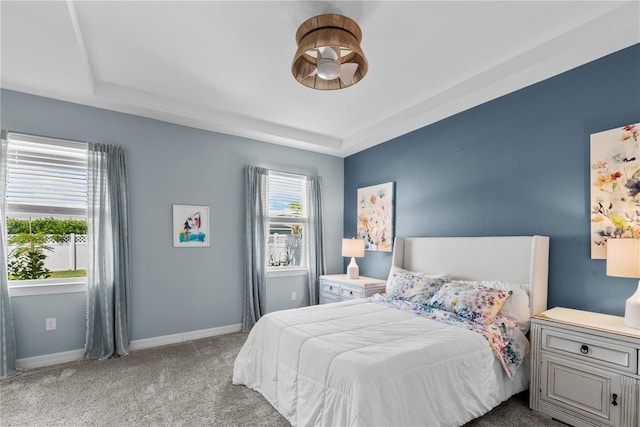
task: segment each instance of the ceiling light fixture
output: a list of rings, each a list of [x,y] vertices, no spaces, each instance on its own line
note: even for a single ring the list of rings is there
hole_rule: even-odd
[[[293,76],[302,84],[313,89],[326,90],[332,90],[345,88],[358,82],[367,74],[368,64],[360,45],[362,34],[360,27],[351,19],[338,14],[324,14],[306,20],[298,29],[296,33],[296,40],[298,46],[291,68]]]

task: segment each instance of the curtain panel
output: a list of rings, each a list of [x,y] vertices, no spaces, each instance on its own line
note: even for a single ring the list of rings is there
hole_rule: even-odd
[[[127,177],[124,147],[97,143],[88,143],[88,235],[89,263],[87,275],[87,312],[86,339],[84,353],[85,358],[108,358],[115,354],[120,355],[128,354],[130,342],[130,315],[129,296],[130,274],[130,257]]]
[[[323,210],[322,191],[321,178],[313,176],[307,178],[307,187],[309,226],[309,277],[308,281],[310,306],[319,304],[319,276],[326,274],[326,264],[324,248],[325,244]]]
[[[11,376],[16,372],[16,346],[15,333],[8,287],[7,252],[6,211],[6,204],[7,142],[3,136],[1,143],[0,152],[0,212],[2,212],[0,220],[0,378]]]
[[[265,312],[266,259],[268,231],[268,208],[267,191],[269,176],[268,169],[248,165],[246,169],[245,180],[245,228],[244,251],[245,258],[244,275],[244,296],[242,330],[248,332]]]
[[[242,331],[248,332],[260,318],[265,314],[267,248],[269,233],[269,202],[268,197],[269,169],[262,168],[248,165],[246,169],[245,180],[245,231],[244,252],[245,256],[244,277],[244,294]],[[320,177],[306,176],[306,184],[308,215],[308,222],[305,234],[307,239],[308,255],[308,281],[310,300],[310,305],[319,304],[319,277],[327,272],[324,249],[324,238],[322,190]]]

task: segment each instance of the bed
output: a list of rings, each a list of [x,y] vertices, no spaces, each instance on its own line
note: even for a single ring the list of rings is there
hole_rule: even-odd
[[[509,236],[505,237],[434,237],[396,238],[386,294],[373,297],[270,313],[262,317],[251,331],[234,364],[233,383],[246,386],[260,393],[294,426],[426,425],[449,426],[461,425],[484,414],[513,395],[527,389],[529,384],[528,341],[522,341],[530,316],[547,309],[547,290],[549,238],[544,236]],[[489,310],[497,311],[486,318],[469,317],[471,310],[446,311],[450,291],[455,289],[454,308],[461,306],[459,299],[468,290],[490,292]],[[518,287],[527,293],[525,318],[517,323],[502,315]],[[503,334],[501,340],[487,337],[484,329]],[[396,287],[405,277],[413,277],[412,286]],[[411,298],[390,297],[411,294]],[[522,306],[518,306],[522,318]]]

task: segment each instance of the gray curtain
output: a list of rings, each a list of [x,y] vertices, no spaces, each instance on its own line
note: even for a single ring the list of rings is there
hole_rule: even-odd
[[[307,186],[309,229],[308,233],[309,241],[309,281],[308,279],[310,305],[317,305],[319,302],[319,276],[326,274],[326,265],[324,249],[325,245],[323,211],[322,192],[321,177],[307,177]]]
[[[244,297],[242,330],[246,332],[250,330],[265,312],[266,259],[268,230],[268,202],[267,198],[268,170],[266,169],[249,165],[246,169],[245,182],[245,203],[244,278]]]
[[[130,253],[128,226],[128,201],[127,178],[124,147],[97,143],[88,143],[88,238],[89,260],[88,273],[86,342],[84,352],[85,358],[107,358],[113,355],[128,355],[130,340],[130,309],[129,305]]]
[[[16,347],[15,334],[11,306],[11,302],[8,291],[7,255],[6,212],[6,169],[7,141],[2,137],[0,153],[0,210],[1,214],[0,223],[0,378],[9,376],[15,374],[16,358]]]

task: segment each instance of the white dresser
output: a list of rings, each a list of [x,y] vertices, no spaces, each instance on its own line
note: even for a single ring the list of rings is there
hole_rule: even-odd
[[[357,279],[347,279],[346,274],[338,274],[336,275],[324,275],[320,276],[320,288],[319,303],[321,304],[359,298],[363,298],[368,297],[377,293],[381,293],[385,292],[386,284],[385,280],[370,278],[361,276]]]
[[[622,317],[563,308],[553,308],[533,317],[531,327],[532,360],[531,367],[530,408],[573,426],[603,426],[638,427],[640,422],[640,330],[624,326]]]

